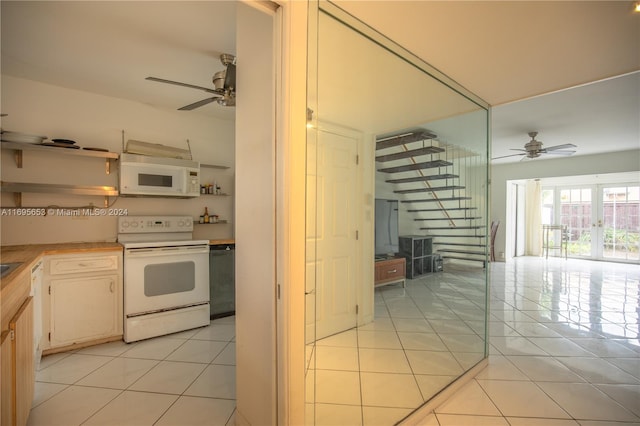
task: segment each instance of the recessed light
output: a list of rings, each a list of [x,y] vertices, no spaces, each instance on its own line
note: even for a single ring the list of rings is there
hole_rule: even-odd
[[[634,12],[639,13],[640,13],[640,1],[637,1],[636,3],[635,1]]]

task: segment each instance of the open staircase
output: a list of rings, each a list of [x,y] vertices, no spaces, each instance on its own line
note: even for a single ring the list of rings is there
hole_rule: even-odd
[[[384,182],[393,186],[393,193],[397,194],[406,211],[414,218],[416,234],[433,237],[434,253],[439,253],[445,261],[481,262],[484,267],[488,260],[486,219],[479,212],[486,211],[486,158],[467,149],[438,141],[436,133],[423,129],[417,129],[400,134],[376,138],[376,154],[377,172],[385,174]]]

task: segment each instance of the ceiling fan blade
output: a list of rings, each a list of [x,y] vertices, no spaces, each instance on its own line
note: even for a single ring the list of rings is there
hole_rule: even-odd
[[[519,154],[515,154],[503,156],[497,157],[492,158],[491,160],[493,160],[505,158],[509,157],[518,156],[526,155],[526,153],[523,153]]]
[[[566,156],[574,154],[577,151],[571,150],[554,150],[550,152],[545,152],[546,154],[555,155],[566,155]]]
[[[203,100],[184,106],[178,109],[179,110],[185,110],[189,111],[208,104],[214,101],[220,97],[213,97],[211,98],[203,99]]]
[[[153,77],[145,77],[146,80],[163,83],[175,85],[195,89],[205,91],[205,92],[219,94],[216,90],[209,88],[180,82]]]
[[[544,148],[546,151],[552,151],[559,150],[567,148],[576,148],[577,146],[573,144],[569,143],[567,144],[565,144],[548,147]]]
[[[526,153],[528,151],[524,149],[511,149],[509,150],[521,151]]]

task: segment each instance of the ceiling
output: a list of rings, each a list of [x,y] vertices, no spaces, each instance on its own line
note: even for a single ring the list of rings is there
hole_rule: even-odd
[[[88,1],[41,1],[3,1],[1,5],[2,57],[2,74],[20,77],[60,86],[139,102],[160,108],[175,109],[211,96],[203,91],[149,81],[144,78],[150,76],[213,88],[212,78],[215,72],[225,69],[219,58],[222,53],[235,54],[235,3],[222,1],[155,1],[151,2],[113,1],[98,2]],[[198,113],[233,119],[235,109],[221,106],[214,102],[197,110],[183,112],[187,114]]]
[[[638,148],[640,135],[640,15],[632,12],[632,1],[553,2],[537,1],[492,2],[486,1],[335,1],[338,5],[360,17],[494,106],[492,113],[492,157],[513,154],[512,148],[521,148],[529,139],[526,132],[539,131],[538,139],[548,146],[571,142],[578,146],[575,156]],[[212,88],[212,75],[223,68],[218,56],[222,53],[235,53],[235,1],[102,2],[10,1],[2,0],[2,73],[61,86],[144,103],[159,108],[175,109],[207,97],[206,92],[147,81],[144,77],[153,76]],[[213,103],[186,113],[234,119],[233,109]],[[510,157],[494,163],[519,161],[521,157]]]

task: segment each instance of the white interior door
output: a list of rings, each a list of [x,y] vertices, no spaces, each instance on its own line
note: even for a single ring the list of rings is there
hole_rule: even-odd
[[[359,273],[358,216],[360,200],[357,195],[358,174],[357,169],[358,143],[357,139],[327,130],[318,130],[317,138],[315,187],[316,191],[315,273],[315,315],[316,323],[315,338],[319,339],[355,327],[357,323],[357,291],[361,278]]]

